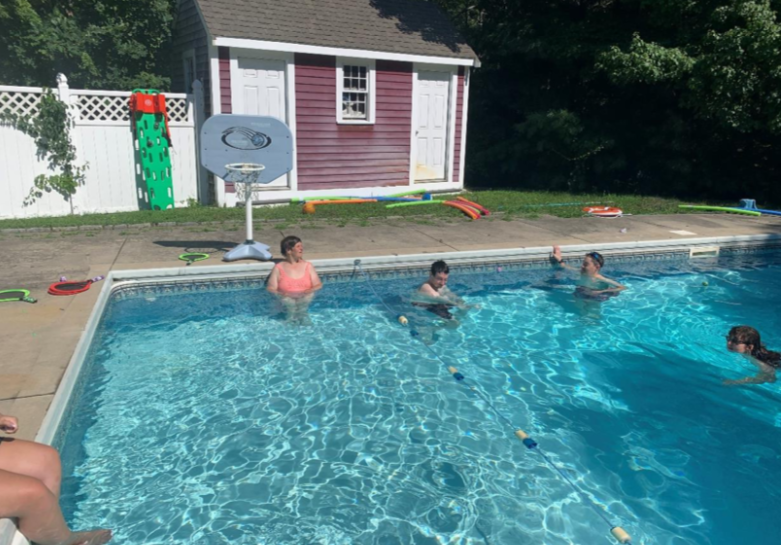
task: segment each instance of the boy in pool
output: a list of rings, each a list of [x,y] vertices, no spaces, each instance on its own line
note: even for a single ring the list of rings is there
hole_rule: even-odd
[[[579,271],[581,275],[575,293],[576,296],[584,299],[590,299],[600,301],[604,301],[626,289],[623,285],[611,279],[602,276],[600,272],[604,264],[604,259],[598,252],[592,252],[585,255]],[[560,246],[553,246],[553,252],[551,255],[551,261],[564,268],[573,271],[577,269],[566,264],[562,256]]]
[[[781,353],[769,350],[762,344],[759,332],[754,328],[747,326],[736,326],[731,329],[726,337],[728,350],[746,355],[758,369],[757,375],[753,377],[747,377],[737,380],[725,380],[724,385],[759,384],[776,382],[776,371],[781,365]]]
[[[447,288],[447,284],[449,276],[449,267],[444,261],[438,260],[433,263],[430,270],[430,274],[426,282],[421,285],[416,292],[413,298],[413,305],[419,307],[424,308],[428,311],[446,320],[454,320],[455,318],[449,310],[453,307],[464,309],[469,308],[462,299]]]

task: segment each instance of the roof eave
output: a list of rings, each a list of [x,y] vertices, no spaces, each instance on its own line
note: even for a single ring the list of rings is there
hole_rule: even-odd
[[[399,53],[387,51],[356,49],[342,48],[272,41],[268,41],[220,36],[215,36],[211,43],[216,46],[293,53],[304,53],[355,58],[362,58],[382,60],[391,60],[434,64],[479,67],[481,62],[475,57],[449,57],[418,54]]]

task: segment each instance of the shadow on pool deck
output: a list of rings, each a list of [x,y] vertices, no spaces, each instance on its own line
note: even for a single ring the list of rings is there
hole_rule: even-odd
[[[12,233],[0,231],[0,243],[3,248],[0,289],[26,288],[40,301],[36,304],[17,302],[0,304],[0,344],[3,348],[3,358],[0,362],[0,412],[20,417],[20,438],[31,438],[35,436],[98,296],[100,285],[84,293],[70,297],[56,297],[45,294],[48,285],[63,276],[73,279],[85,279],[114,270],[179,267],[178,255],[188,250],[211,248],[224,251],[244,239],[244,226],[236,225],[224,230],[188,227],[152,227],[118,230]],[[472,250],[643,241],[738,235],[781,234],[781,218],[683,214],[666,216],[637,216],[614,219],[544,217],[538,220],[515,220],[487,219],[439,225],[426,225],[410,222],[378,223],[367,227],[323,225],[318,227],[281,229],[256,224],[255,239],[269,244],[276,258],[279,243],[284,236],[294,234],[303,238],[307,259],[446,252]],[[219,263],[220,253],[208,260],[194,263],[193,267]],[[240,267],[252,262],[238,262],[231,265]]]

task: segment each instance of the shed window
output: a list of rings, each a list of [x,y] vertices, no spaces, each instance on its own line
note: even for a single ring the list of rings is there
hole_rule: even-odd
[[[368,119],[368,97],[369,93],[368,76],[368,68],[363,66],[346,65],[343,70],[342,115],[344,119],[359,119],[364,120]]]
[[[359,62],[344,61],[337,64],[337,75],[339,87],[338,91],[337,120],[342,123],[372,123],[374,119],[374,62]]]

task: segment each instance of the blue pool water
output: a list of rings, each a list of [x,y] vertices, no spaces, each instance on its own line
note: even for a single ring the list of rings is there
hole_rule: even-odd
[[[140,293],[109,303],[85,367],[85,382],[62,428],[61,444],[64,466],[63,504],[70,523],[79,528],[112,527],[121,545],[182,544],[590,544],[613,543],[607,525],[536,453],[526,450],[481,398],[451,377],[435,354],[459,368],[497,409],[533,435],[547,454],[607,516],[633,534],[633,543],[664,545],[774,543],[781,527],[781,398],[777,384],[727,388],[721,381],[752,375],[754,369],[743,357],[726,351],[724,336],[732,324],[755,324],[769,347],[781,348],[779,252],[696,260],[609,263],[604,272],[628,285],[628,291],[601,305],[579,305],[572,296],[574,278],[558,271],[509,268],[478,273],[452,271],[450,288],[481,307],[466,315],[458,328],[443,328],[432,318],[410,310],[411,326],[421,331],[428,348],[395,320],[364,282],[327,284],[312,306],[310,326],[291,326],[277,315],[272,299],[259,288],[185,293]],[[421,279],[376,280],[374,286],[394,309]]]

